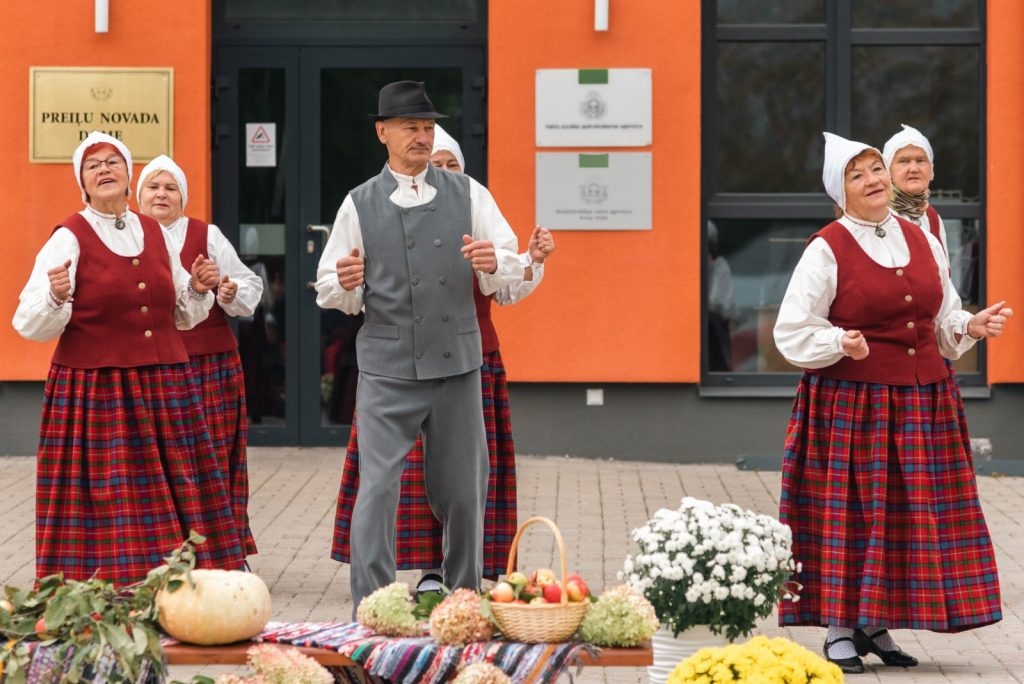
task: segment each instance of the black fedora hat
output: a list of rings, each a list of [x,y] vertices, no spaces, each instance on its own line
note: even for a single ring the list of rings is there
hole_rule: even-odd
[[[445,115],[434,111],[434,106],[426,93],[424,83],[413,81],[399,81],[385,85],[379,92],[378,113],[370,115],[376,121],[399,117],[423,119],[449,118]]]

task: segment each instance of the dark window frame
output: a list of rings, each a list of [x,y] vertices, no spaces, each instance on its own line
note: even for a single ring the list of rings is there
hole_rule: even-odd
[[[978,46],[981,56],[979,63],[979,201],[975,203],[934,204],[943,217],[976,219],[979,226],[979,289],[981,302],[986,301],[985,275],[987,271],[986,250],[986,77],[985,50],[986,2],[979,0],[979,26],[968,28],[943,28],[873,29],[852,27],[852,0],[831,0],[825,3],[825,23],[792,25],[749,24],[717,25],[717,0],[702,0],[702,31],[701,176],[701,254],[707,254],[707,233],[702,227],[717,219],[823,219],[832,215],[833,202],[823,192],[775,194],[763,193],[719,193],[715,191],[718,158],[717,101],[718,44],[725,42],[825,42],[825,129],[848,137],[852,129],[852,50],[854,46]],[[709,371],[708,355],[708,277],[706,265],[702,261],[700,391],[703,396],[791,396],[801,373],[737,372]],[[962,372],[957,375],[966,396],[984,396],[988,392],[986,346],[978,345],[978,372]]]

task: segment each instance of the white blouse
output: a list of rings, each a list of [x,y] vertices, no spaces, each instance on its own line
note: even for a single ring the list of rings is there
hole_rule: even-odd
[[[221,279],[225,276],[238,285],[235,298],[227,304],[218,301],[217,304],[230,316],[252,316],[261,299],[264,287],[262,279],[243,263],[232,245],[215,224],[209,224],[206,256],[214,260],[219,268]],[[163,228],[165,238],[179,256],[186,237],[188,217],[182,216],[168,227]]]
[[[827,317],[837,289],[837,268],[835,256],[824,239],[815,239],[807,246],[796,267],[782,302],[774,329],[775,345],[786,360],[798,367],[810,369],[824,368],[835,363],[848,354],[843,351],[841,340],[846,330],[832,325]],[[957,359],[977,342],[967,334],[967,325],[973,314],[962,309],[961,301],[950,280],[948,262],[942,245],[930,234],[926,234],[940,279],[943,292],[942,304],[935,320],[936,334],[940,352],[946,358]],[[883,267],[894,268],[908,265],[911,253],[897,220],[891,215],[882,225],[886,233],[884,237],[877,236],[872,228],[858,225],[844,217],[838,220],[870,258]]]
[[[81,250],[76,237],[67,227],[59,227],[50,237],[38,253],[29,279],[19,297],[19,303],[11,325],[27,340],[45,342],[59,337],[70,320],[73,309],[73,299],[58,307],[49,299],[50,283],[47,271],[71,260],[69,269],[72,297],[75,290],[77,265]],[[80,213],[92,227],[104,245],[114,253],[126,257],[137,256],[143,251],[144,239],[141,223],[135,213],[129,212],[124,216],[125,228],[118,231],[114,226],[114,217],[98,213],[87,208]],[[176,293],[175,323],[178,329],[190,329],[207,317],[214,300],[213,294],[199,299],[190,296],[187,289],[192,275],[181,266],[179,251],[165,239],[164,244],[170,262]]]

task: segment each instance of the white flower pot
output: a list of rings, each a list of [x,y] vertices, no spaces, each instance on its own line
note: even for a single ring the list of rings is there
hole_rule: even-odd
[[[665,684],[669,675],[679,663],[703,648],[724,646],[729,643],[725,636],[712,633],[706,625],[696,625],[675,636],[665,627],[659,628],[652,637],[653,664],[647,668],[649,684]]]

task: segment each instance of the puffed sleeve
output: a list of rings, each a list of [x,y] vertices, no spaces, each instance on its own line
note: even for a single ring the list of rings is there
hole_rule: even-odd
[[[80,250],[78,242],[71,230],[62,227],[55,231],[43,246],[37,255],[28,281],[19,296],[19,303],[12,321],[13,327],[23,338],[34,341],[45,342],[59,337],[70,320],[74,301],[67,301],[58,307],[49,297],[50,284],[47,272],[51,269],[62,265],[69,260],[72,262],[69,268],[72,295],[75,289],[77,266]]]
[[[358,249],[361,256],[366,257],[358,214],[352,197],[347,195],[339,210],[318,265],[315,286],[317,293],[316,305],[326,309],[338,309],[348,314],[357,314],[361,311],[363,303],[363,285],[350,290],[344,290],[338,279],[336,264],[340,258],[351,255],[353,249]]]
[[[262,279],[244,264],[231,244],[216,225],[209,224],[207,252],[216,260],[222,278],[226,276],[237,285],[237,291],[234,299],[227,303],[217,302],[228,316],[252,316],[262,297],[263,285]]]

